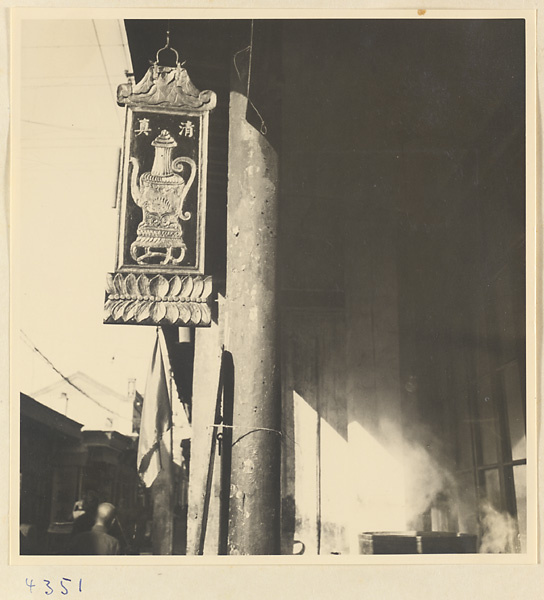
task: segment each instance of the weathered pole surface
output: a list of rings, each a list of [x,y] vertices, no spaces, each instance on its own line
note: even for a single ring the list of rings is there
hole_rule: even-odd
[[[276,262],[278,175],[278,156],[266,137],[246,122],[247,99],[239,73],[235,71],[230,99],[227,235],[227,288],[225,338],[225,349],[231,353],[233,362],[234,392],[231,483],[230,488],[228,554],[261,555],[280,553],[280,489],[281,415],[276,304]]]

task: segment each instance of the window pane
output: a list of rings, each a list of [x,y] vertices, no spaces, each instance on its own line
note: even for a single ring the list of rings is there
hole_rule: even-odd
[[[523,406],[524,400],[522,396],[522,385],[518,363],[517,361],[509,364],[503,370],[503,374],[504,390],[508,414],[508,421],[513,461],[514,460],[526,458],[525,419]]]
[[[466,396],[462,395],[456,404],[457,438],[457,467],[459,470],[473,467],[472,439],[471,424],[471,416],[468,408]]]
[[[500,483],[498,469],[492,469],[484,471],[485,486],[486,496],[488,500],[495,509],[501,511],[502,509],[502,505]]]
[[[505,502],[502,497],[498,469],[490,469],[483,472],[487,502],[482,503],[481,508],[482,539],[480,548],[480,552],[489,553],[515,553],[520,551],[517,522],[505,509]]]
[[[477,500],[474,476],[473,472],[466,472],[464,473],[459,473],[457,477],[458,483],[459,505],[458,512],[459,524],[459,531],[469,533],[478,533],[478,519],[477,508],[478,504]]]
[[[526,481],[526,465],[519,465],[513,467],[514,473],[514,478],[516,498],[518,522],[520,542],[521,552],[524,553],[527,551],[527,508],[526,504],[527,500]]]

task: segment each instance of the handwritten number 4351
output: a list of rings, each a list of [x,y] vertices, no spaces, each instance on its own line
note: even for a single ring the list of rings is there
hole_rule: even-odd
[[[60,591],[61,595],[67,595],[71,592],[77,591],[78,592],[82,592],[82,579],[77,580],[72,583],[72,580],[68,578],[63,578],[59,581]],[[51,595],[55,590],[50,580],[44,579],[43,578],[43,582],[45,590],[44,591],[45,595]],[[32,593],[33,589],[39,587],[33,582],[35,580],[26,578],[25,582],[29,589],[30,593]],[[73,587],[77,584],[77,588]]]

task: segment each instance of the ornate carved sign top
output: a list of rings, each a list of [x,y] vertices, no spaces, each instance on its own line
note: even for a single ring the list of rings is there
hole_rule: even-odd
[[[117,91],[117,100],[120,105],[135,106],[145,105],[189,110],[198,112],[212,110],[216,105],[216,94],[210,90],[200,91],[192,83],[186,70],[179,63],[174,67],[163,66],[155,63],[149,69],[141,81],[135,86],[131,83],[120,84]]]

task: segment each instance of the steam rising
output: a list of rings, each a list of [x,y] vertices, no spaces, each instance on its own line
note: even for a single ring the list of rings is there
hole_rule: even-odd
[[[440,444],[434,440],[425,446],[412,443],[403,445],[403,461],[405,469],[407,485],[406,503],[407,526],[412,529],[429,528],[433,530],[452,531],[458,530],[458,517],[463,513],[471,513],[475,516],[476,506],[470,506],[463,498],[465,490],[460,487],[452,470],[448,468],[447,461],[440,452]],[[488,500],[479,503],[479,514],[481,542],[479,549],[479,553],[520,553],[520,542],[516,520],[510,514],[497,511]],[[421,520],[425,512],[429,515],[426,524]],[[472,533],[477,532],[471,527]],[[473,527],[477,527],[475,520]]]
[[[498,511],[487,501],[481,504],[480,510],[481,514],[482,532],[482,539],[479,551],[481,553],[512,553],[519,552],[519,539],[516,522],[508,513],[502,513]]]
[[[419,425],[403,430],[385,420],[380,423],[381,443],[395,459],[404,477],[404,501],[403,524],[410,531],[437,531],[478,535],[480,541],[478,553],[521,553],[520,537],[516,519],[509,514],[500,512],[487,500],[478,502],[476,489],[470,472],[464,471],[457,477],[451,450],[447,446],[447,442],[436,437],[429,428]],[[394,525],[390,514],[386,525],[380,524],[380,530],[397,531],[398,525]],[[372,529],[368,522],[370,518],[367,513],[364,531]],[[480,493],[485,493],[485,489],[480,489]],[[370,473],[370,480],[375,473]],[[377,456],[374,448],[373,455]]]
[[[455,479],[449,470],[440,464],[437,458],[433,457],[426,449],[420,446],[412,445],[404,447],[404,462],[407,474],[408,487],[407,492],[407,512],[408,522],[412,524],[417,517],[426,512],[434,506],[450,506],[456,499],[456,484]]]

